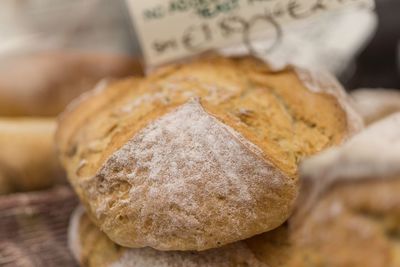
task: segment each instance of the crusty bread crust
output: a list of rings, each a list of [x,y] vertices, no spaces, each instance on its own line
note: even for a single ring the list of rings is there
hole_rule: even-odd
[[[304,217],[300,218],[302,222],[293,227],[293,220],[300,219],[291,217],[288,224],[263,234],[218,248],[200,252],[165,252],[147,248],[122,248],[116,249],[114,244],[92,224],[86,215],[82,215],[85,219],[86,230],[80,232],[81,243],[84,250],[92,252],[86,254],[85,266],[94,266],[98,262],[107,263],[102,266],[123,266],[134,267],[138,266],[167,267],[190,266],[198,267],[203,266],[211,267],[216,266],[237,267],[235,266],[287,267],[330,266],[334,267],[355,266],[371,267],[380,266],[400,266],[400,252],[398,244],[398,234],[400,230],[400,158],[399,154],[400,126],[400,114],[396,114],[370,127],[339,148],[333,149],[335,157],[328,157],[330,150],[307,160],[302,170],[303,178],[317,182],[327,179],[330,183],[318,200]],[[100,240],[108,240],[106,245],[100,246],[88,241],[89,232]],[[381,150],[383,159],[376,157],[376,149]],[[107,257],[104,252],[111,252]]]
[[[85,206],[92,220],[114,241],[124,246],[135,247],[149,246],[162,250],[202,250],[220,246],[276,228],[290,216],[298,188],[297,164],[303,158],[335,144],[339,144],[350,135],[362,127],[361,119],[355,113],[349,112],[351,108],[341,87],[334,83],[320,88],[316,92],[307,87],[293,68],[275,73],[263,63],[251,57],[233,59],[213,56],[182,65],[175,65],[164,68],[144,79],[131,79],[111,84],[103,90],[95,92],[91,98],[87,96],[62,116],[57,135],[57,141],[61,159],[69,174],[70,180]]]

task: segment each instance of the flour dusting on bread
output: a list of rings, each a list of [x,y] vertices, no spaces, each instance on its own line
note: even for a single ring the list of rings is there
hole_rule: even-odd
[[[199,59],[184,65],[172,65],[141,79],[130,79],[112,84],[103,91],[80,103],[61,120],[57,140],[62,161],[68,172],[71,182],[95,224],[115,242],[123,246],[134,248],[148,246],[161,250],[204,250],[221,246],[271,230],[282,224],[290,216],[299,187],[297,162],[332,145],[340,144],[359,127],[348,113],[332,91],[342,93],[343,105],[347,105],[346,96],[339,86],[327,86],[316,92],[306,87],[291,67],[275,74],[262,62],[251,57],[229,58],[214,56]]]
[[[254,210],[258,200],[253,196],[258,196],[261,190],[268,193],[271,207],[278,204],[285,209],[290,203],[279,196],[282,188],[290,188],[294,186],[280,171],[262,158],[262,152],[233,129],[223,124],[204,110],[198,101],[191,100],[174,111],[153,122],[141,131],[110,157],[96,176],[83,184],[89,191],[89,196],[95,204],[96,217],[100,218],[110,210],[124,213],[125,207],[129,207],[135,213],[127,214],[131,220],[136,220],[134,231],[144,236],[141,246],[153,246],[163,249],[168,245],[156,241],[160,235],[175,236],[175,240],[188,238],[182,234],[182,229],[198,229],[194,246],[204,245],[203,236],[226,230],[227,226],[220,223],[228,218],[233,221],[233,228],[242,228],[243,218],[250,224],[258,218]],[[108,196],[112,191],[115,195],[115,190],[99,190],[99,188],[114,188],[113,184],[122,180],[128,185],[129,190],[117,199]],[[215,225],[212,232],[207,233],[204,227],[205,219]],[[204,209],[211,199],[217,199],[215,206]],[[115,223],[108,220],[105,225]]]

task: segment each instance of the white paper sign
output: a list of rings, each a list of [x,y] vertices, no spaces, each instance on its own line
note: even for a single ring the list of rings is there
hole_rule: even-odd
[[[267,50],[271,50],[278,45],[283,36],[282,25],[288,23],[302,20],[333,10],[345,7],[367,8],[372,9],[374,5],[374,0],[145,0],[126,0],[133,20],[147,66],[156,66],[209,50],[241,43],[245,43],[252,53],[252,41],[263,38],[270,40]]]

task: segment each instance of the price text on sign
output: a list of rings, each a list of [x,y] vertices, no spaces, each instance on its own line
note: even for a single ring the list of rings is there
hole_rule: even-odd
[[[167,0],[126,0],[130,11],[146,62],[148,66],[155,66],[212,49],[228,46],[245,42],[252,51],[251,41],[260,38],[266,38],[266,33],[271,40],[269,50],[278,45],[283,33],[282,24],[306,19],[325,12],[346,7],[374,8],[374,0]]]

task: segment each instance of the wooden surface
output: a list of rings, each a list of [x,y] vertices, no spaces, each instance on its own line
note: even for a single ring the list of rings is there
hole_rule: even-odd
[[[17,194],[0,197],[0,266],[14,267],[49,266],[77,266],[67,246],[67,229],[70,215],[78,202],[75,195],[70,188],[66,186],[62,186],[46,191],[31,193]]]

